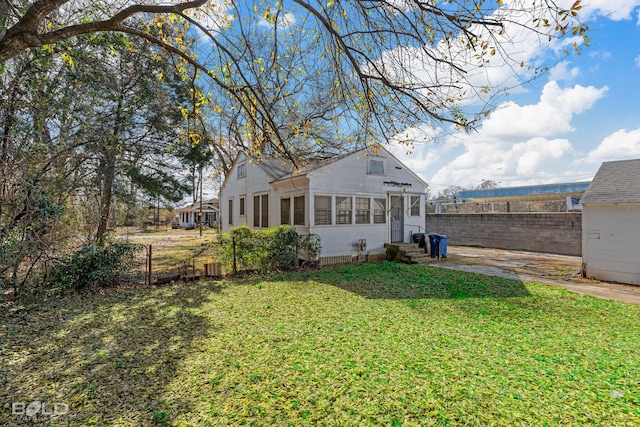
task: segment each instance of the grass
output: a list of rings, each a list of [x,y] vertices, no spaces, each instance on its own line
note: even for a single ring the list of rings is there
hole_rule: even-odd
[[[332,425],[349,426],[372,425],[637,425],[640,421],[640,307],[581,295],[547,286],[423,266],[382,263],[345,266],[217,282],[203,282],[75,295],[27,307],[13,307],[0,313],[0,385],[1,419],[7,425],[45,424],[70,426],[207,425]],[[11,415],[11,402],[63,402],[69,405],[69,413],[58,417]]]

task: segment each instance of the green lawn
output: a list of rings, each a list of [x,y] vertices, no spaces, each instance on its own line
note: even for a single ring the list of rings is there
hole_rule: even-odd
[[[293,425],[389,425],[588,425],[619,426],[640,424],[640,308],[539,285],[423,266],[384,263],[347,266],[219,282],[181,284],[70,296],[31,307],[13,308],[0,314],[0,402],[5,425],[143,425]],[[62,402],[69,405],[69,413],[56,417],[11,415],[11,402]]]

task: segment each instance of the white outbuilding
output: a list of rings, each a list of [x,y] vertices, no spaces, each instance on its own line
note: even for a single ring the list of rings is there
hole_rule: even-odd
[[[582,234],[583,272],[586,277],[601,280],[640,285],[640,159],[605,162],[601,166],[593,180],[581,199],[582,209]]]

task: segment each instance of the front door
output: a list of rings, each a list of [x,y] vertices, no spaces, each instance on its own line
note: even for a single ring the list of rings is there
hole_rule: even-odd
[[[390,195],[390,237],[391,243],[401,243],[404,241],[403,234],[404,223],[403,218],[404,218],[403,211],[404,213],[403,199],[403,195]]]

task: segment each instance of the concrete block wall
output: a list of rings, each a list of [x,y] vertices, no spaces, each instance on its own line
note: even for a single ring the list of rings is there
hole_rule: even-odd
[[[549,253],[576,256],[582,256],[582,213],[485,213],[483,214],[426,214],[426,230],[435,233],[449,235],[449,245],[470,246]]]

